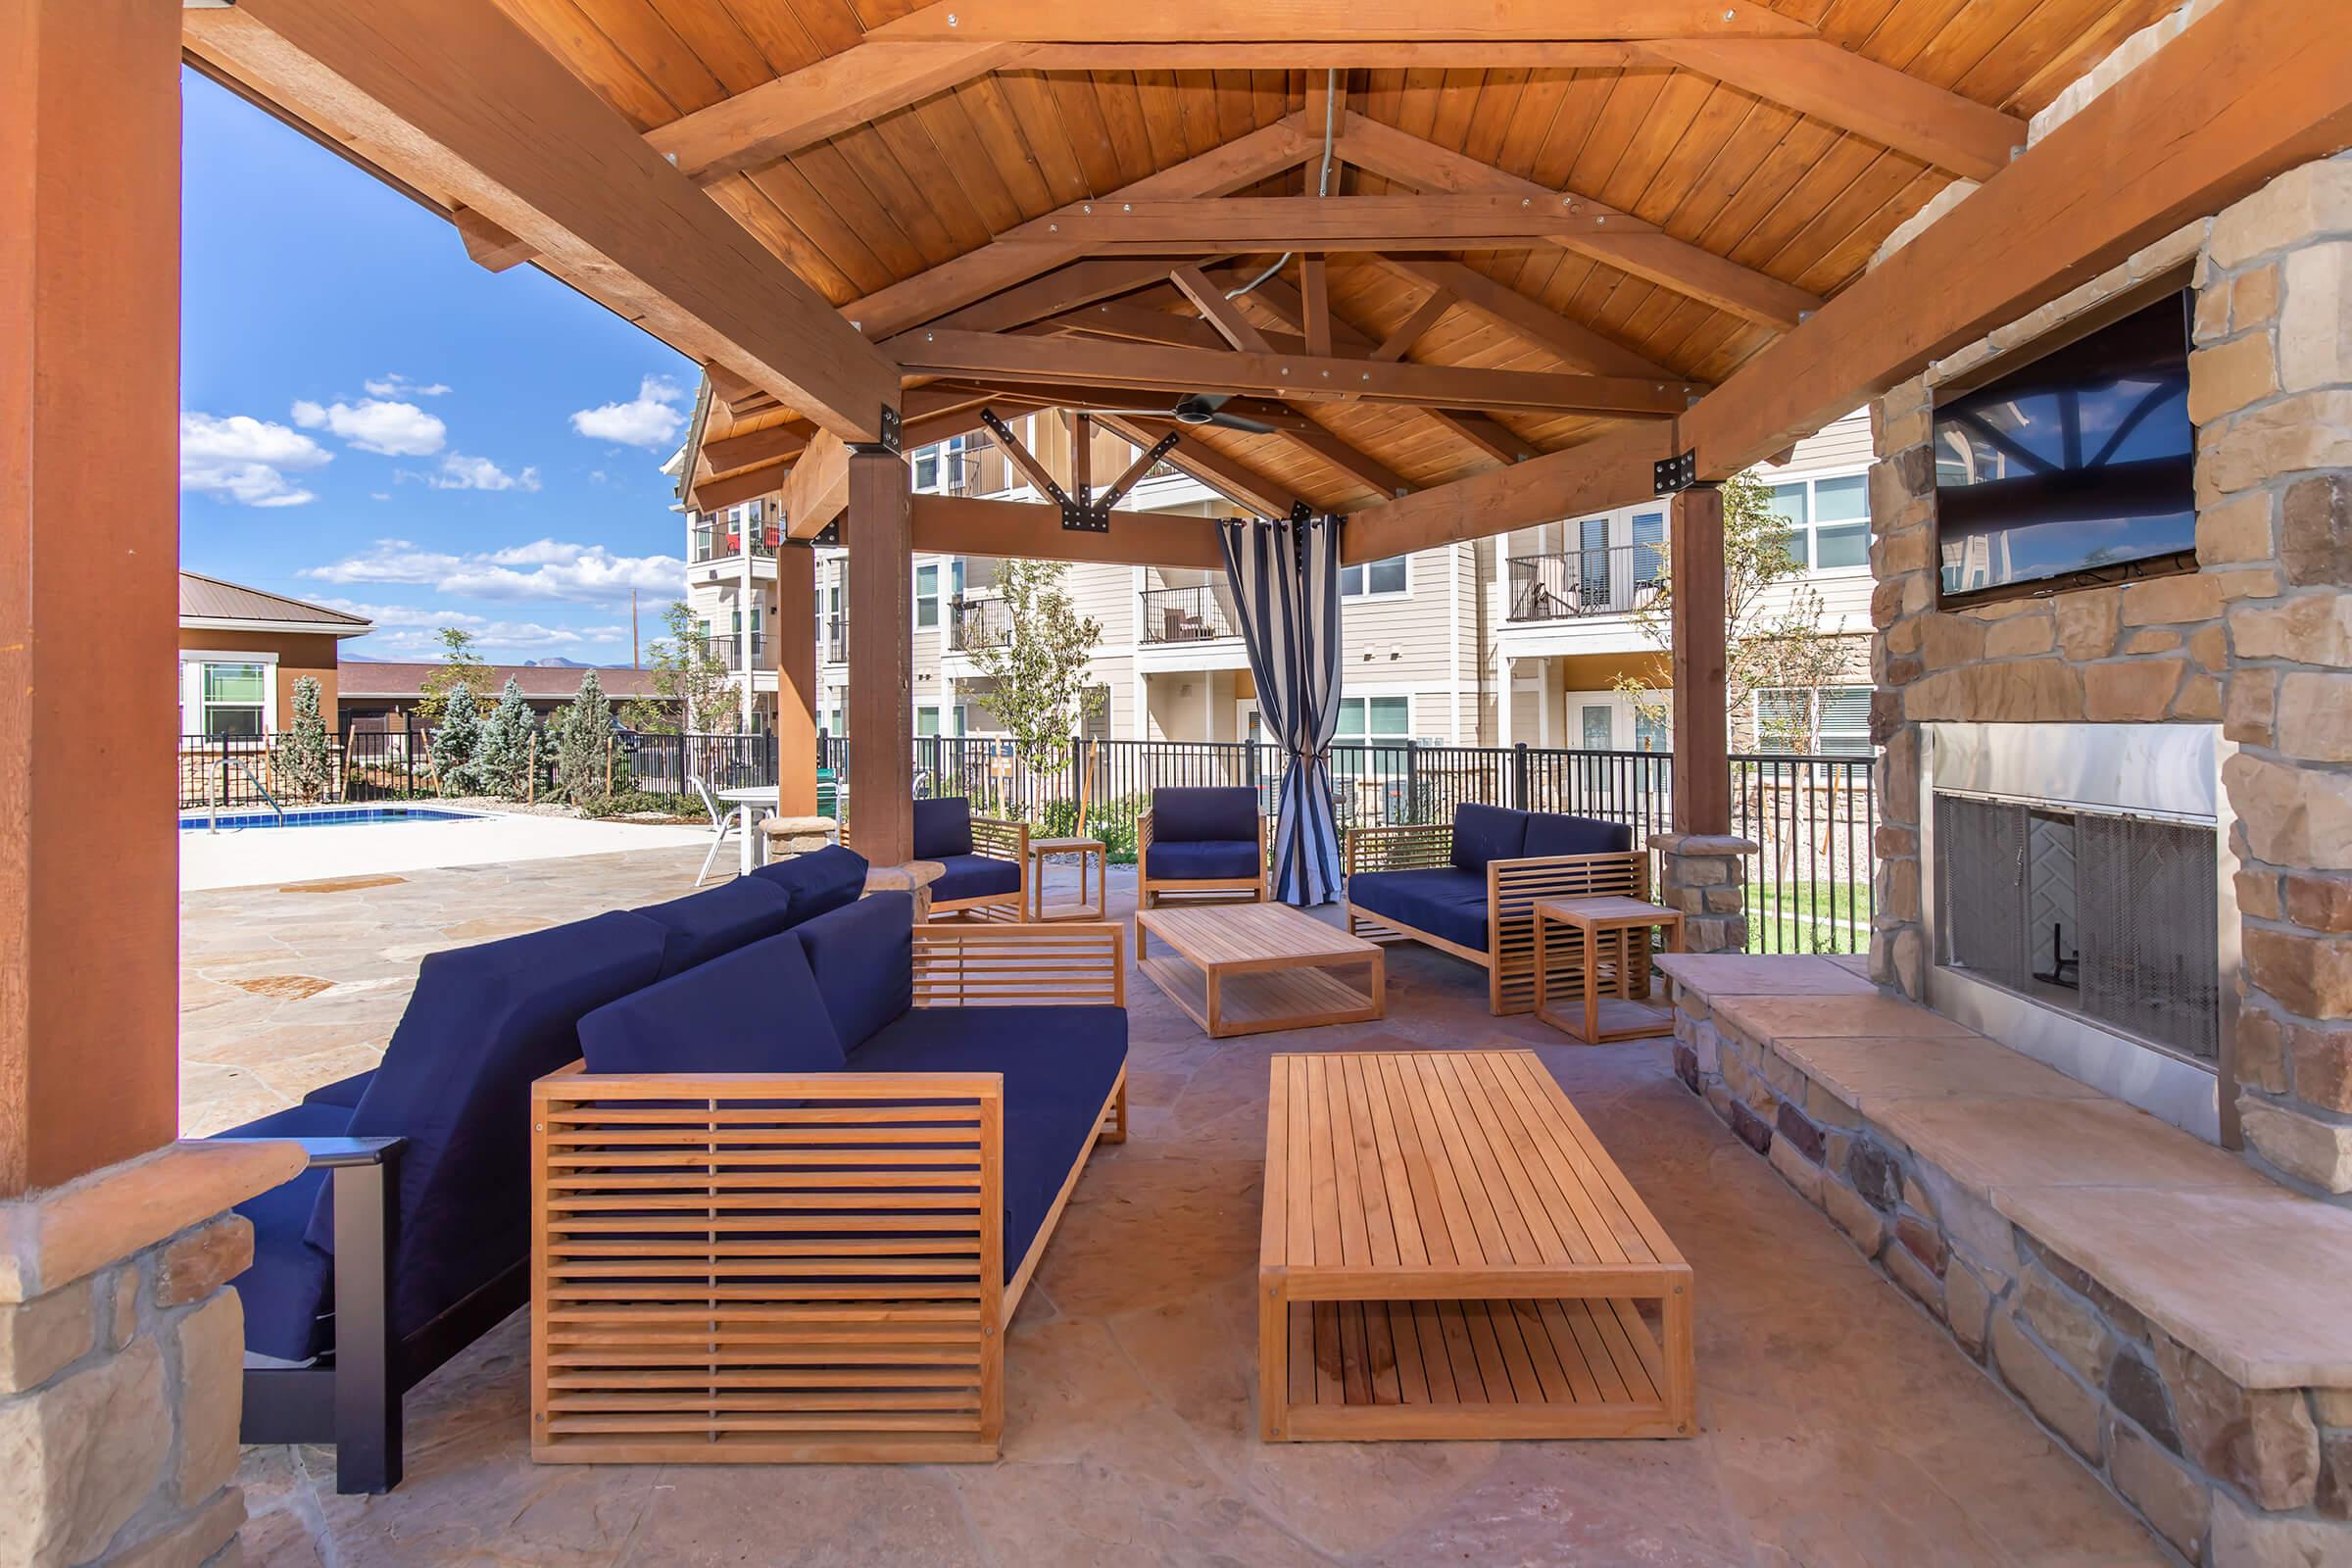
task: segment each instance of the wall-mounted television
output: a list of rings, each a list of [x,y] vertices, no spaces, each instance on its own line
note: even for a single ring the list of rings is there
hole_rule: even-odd
[[[1942,595],[1946,602],[2040,591],[2193,566],[2195,513],[2193,466],[2195,434],[2186,408],[2191,295],[2184,290],[2132,312],[1990,381],[1937,405],[1933,426]]]

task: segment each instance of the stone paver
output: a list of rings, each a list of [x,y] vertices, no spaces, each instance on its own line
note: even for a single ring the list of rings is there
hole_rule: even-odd
[[[2166,1560],[2148,1535],[1832,1227],[1734,1140],[1674,1077],[1662,1042],[1582,1048],[1528,1018],[1489,1017],[1481,974],[1425,948],[1392,951],[1389,1019],[1213,1044],[1150,986],[1130,984],[1132,1138],[1099,1152],[1081,1182],[1009,1337],[1004,1459],[993,1466],[915,1468],[539,1467],[527,1455],[527,1322],[518,1314],[410,1396],[408,1480],[385,1498],[336,1497],[327,1450],[247,1449],[247,1561],[256,1565],[528,1563],[1061,1564],[1166,1563],[2125,1564]],[[1701,1438],[1688,1443],[1263,1445],[1254,1438],[1252,1306],[1268,1055],[1281,1051],[1356,1048],[1370,1042],[1416,1047],[1534,1046],[1697,1269]],[[382,1047],[421,956],[463,921],[552,922],[684,891],[700,852],[649,852],[494,870],[416,872],[404,883],[332,895],[203,895],[189,899],[189,1076],[223,1075],[186,1114],[191,1127],[225,1124],[233,1105],[290,1099]],[[229,986],[228,972],[317,974],[337,984],[297,1001]],[[1112,876],[1113,911],[1133,909],[1132,870]]]

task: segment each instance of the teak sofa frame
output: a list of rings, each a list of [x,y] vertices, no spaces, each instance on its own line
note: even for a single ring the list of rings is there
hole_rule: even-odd
[[[1648,856],[1641,850],[1581,856],[1521,858],[1489,861],[1486,871],[1489,949],[1482,952],[1357,906],[1351,895],[1355,873],[1446,867],[1451,863],[1452,830],[1450,823],[1349,829],[1345,837],[1343,858],[1349,888],[1347,910],[1348,933],[1376,941],[1410,939],[1459,957],[1488,971],[1491,1014],[1533,1012],[1536,1003],[1534,905],[1547,899],[1614,895],[1648,897]],[[1580,941],[1552,941],[1547,956],[1555,969],[1580,970],[1584,957]],[[1631,956],[1630,994],[1646,996],[1648,960],[1646,950]]]
[[[1267,819],[1263,812],[1255,813],[1257,873],[1254,877],[1187,879],[1152,877],[1147,870],[1153,838],[1152,811],[1147,808],[1137,816],[1138,908],[1154,908],[1165,895],[1210,895],[1221,898],[1244,894],[1245,901],[1267,902],[1269,897],[1266,845]]]
[[[1004,1108],[999,1072],[590,1075],[575,1063],[533,1085],[532,1452],[537,1461],[581,1463],[978,1462],[996,1458],[1004,1415],[1004,1334],[1095,1146],[1126,1137],[1126,1076],[1123,1067],[1101,1109],[1095,1132],[1010,1278],[1004,1268]],[[916,1007],[1125,1004],[1124,929],[1114,923],[915,927],[912,991]]]
[[[1012,862],[1019,876],[1013,889],[959,900],[934,901],[930,906],[931,919],[965,913],[982,920],[1023,921],[1028,909],[1029,827],[1024,823],[993,818],[973,817],[969,819],[974,855]]]

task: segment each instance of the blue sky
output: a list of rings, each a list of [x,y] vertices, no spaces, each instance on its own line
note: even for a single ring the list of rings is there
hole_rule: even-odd
[[[661,609],[682,592],[682,526],[660,465],[676,449],[691,404],[696,368],[667,347],[527,265],[495,275],[471,264],[447,222],[205,80],[185,72],[183,346],[181,411],[181,558],[187,568],[368,613],[378,631],[343,645],[347,656],[398,658],[431,653],[438,625],[466,625],[494,661],[559,658],[624,664],[630,657],[629,589],[636,587],[647,640],[659,634]]]

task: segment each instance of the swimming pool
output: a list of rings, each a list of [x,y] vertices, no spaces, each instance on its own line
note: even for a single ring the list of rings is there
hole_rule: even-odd
[[[409,823],[480,821],[489,819],[477,813],[426,807],[405,806],[367,806],[359,807],[296,808],[287,811],[282,822],[274,811],[246,808],[220,812],[217,819],[208,813],[181,814],[179,825],[182,831],[209,831],[217,823],[221,830],[298,828],[361,825],[393,825]]]

